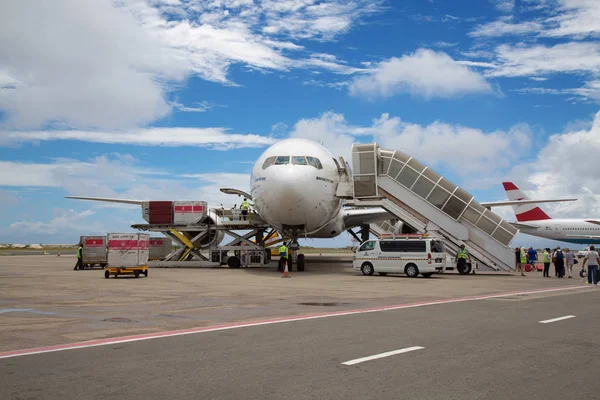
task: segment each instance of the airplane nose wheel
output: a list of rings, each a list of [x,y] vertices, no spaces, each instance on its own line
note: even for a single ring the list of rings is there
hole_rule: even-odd
[[[296,259],[297,269],[298,272],[302,272],[305,271],[305,258],[304,254],[298,254]]]

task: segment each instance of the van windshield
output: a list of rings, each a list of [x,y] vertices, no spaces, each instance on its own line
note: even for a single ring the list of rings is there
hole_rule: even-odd
[[[364,251],[373,250],[375,246],[375,242],[373,241],[367,241],[369,242],[365,242],[360,248],[359,251]]]
[[[434,253],[441,253],[445,252],[445,249],[444,242],[439,240],[432,240],[431,243],[431,252]]]

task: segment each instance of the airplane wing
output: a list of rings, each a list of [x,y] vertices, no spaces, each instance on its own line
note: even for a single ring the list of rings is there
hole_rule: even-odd
[[[125,199],[107,198],[92,197],[72,196],[66,196],[64,197],[70,199],[89,200],[94,201],[109,202],[127,204],[142,205],[144,201],[142,200]]]
[[[354,227],[357,227],[363,224],[368,224],[376,222],[385,221],[396,217],[391,214],[383,208],[377,207],[373,208],[345,209],[343,217],[346,228],[350,229]]]
[[[510,206],[527,204],[545,203],[560,202],[564,202],[577,201],[577,199],[549,199],[545,200],[516,200],[508,201],[488,202],[484,202],[480,203],[482,206],[487,207]]]
[[[524,223],[520,223],[514,222],[509,224],[519,229],[523,228],[536,229],[540,227],[538,226]]]
[[[232,188],[221,188],[220,191],[226,194],[242,196],[248,199],[252,199],[252,196],[248,193],[244,191],[238,189]]]

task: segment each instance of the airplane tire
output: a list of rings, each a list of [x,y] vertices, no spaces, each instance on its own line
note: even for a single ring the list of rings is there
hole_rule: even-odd
[[[241,264],[241,262],[239,258],[235,256],[228,258],[227,263],[228,267],[233,268],[240,268]]]
[[[457,266],[457,269],[460,275],[467,275],[470,273],[472,268],[471,263],[466,263],[465,267]]]
[[[305,271],[305,258],[304,254],[298,254],[296,259],[297,269],[298,272],[302,272]]]

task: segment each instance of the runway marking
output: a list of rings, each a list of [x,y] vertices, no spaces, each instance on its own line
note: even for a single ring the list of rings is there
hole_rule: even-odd
[[[570,290],[591,289],[591,285],[543,289],[515,292],[457,298],[444,299],[387,306],[382,306],[370,308],[344,311],[340,311],[291,317],[282,317],[259,321],[249,322],[239,322],[221,325],[194,328],[179,330],[110,338],[50,346],[25,349],[4,352],[0,352],[0,359],[62,351],[102,346],[178,336],[227,330],[250,327],[309,320],[334,317],[412,308],[484,300],[519,295],[547,293]]]
[[[568,319],[575,318],[575,316],[573,315],[568,315],[566,316],[560,317],[552,319],[541,321],[538,322],[544,324],[551,323]]]
[[[368,361],[387,357],[395,355],[414,351],[424,349],[424,347],[416,346],[397,350],[391,351],[370,356],[352,360],[342,363],[343,365],[347,365],[349,366]]]

